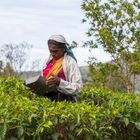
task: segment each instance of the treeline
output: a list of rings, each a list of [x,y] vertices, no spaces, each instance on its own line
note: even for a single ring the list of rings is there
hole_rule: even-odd
[[[30,52],[33,47],[34,46],[26,42],[22,42],[24,43],[14,44],[5,44],[0,47],[0,75],[3,76],[15,76],[19,77],[22,71],[25,70],[25,66],[27,71],[27,69],[32,70],[33,70],[38,67],[39,67],[40,60],[39,59],[33,60],[32,61],[30,66],[28,65],[29,61],[29,59],[28,58],[32,56],[29,56]]]
[[[85,42],[84,46],[88,46],[91,48],[101,48],[111,56],[111,62],[105,64],[97,61],[92,56],[89,62],[92,74],[92,84],[99,87],[104,87],[112,90],[119,91],[124,91],[129,93],[131,92],[135,93],[135,86],[137,77],[140,73],[140,1],[136,0],[128,1],[130,0],[122,0],[118,1],[112,0],[101,1],[97,0],[86,0],[82,2],[82,8],[85,16],[82,22],[86,22],[89,24],[89,28],[86,33],[89,38],[88,42]]]
[[[111,61],[104,63],[100,62],[95,58],[91,56],[89,60],[89,65],[90,71],[89,76],[92,78],[83,79],[83,81],[89,85],[98,87],[99,88],[104,88],[109,89],[115,91],[121,91],[129,93],[135,93],[136,91],[135,87],[138,82],[140,82],[139,76],[140,74],[140,2],[137,0],[131,0],[133,1],[125,0],[116,1],[112,0],[101,1],[97,0],[95,1],[89,0],[91,1],[86,0],[82,2],[81,7],[84,13],[84,17],[83,22],[87,22],[89,24],[89,28],[86,33],[89,39],[89,40],[84,43],[83,46],[88,47],[92,49],[96,48],[100,48],[102,49],[111,56]],[[0,50],[0,56],[2,57],[0,65],[0,72],[5,73],[9,76],[19,72],[22,68],[27,59],[26,54],[27,50],[33,46],[25,42],[17,45],[9,44],[3,45]],[[74,40],[70,46],[72,47],[77,47],[78,45]],[[3,60],[6,62],[3,64]]]

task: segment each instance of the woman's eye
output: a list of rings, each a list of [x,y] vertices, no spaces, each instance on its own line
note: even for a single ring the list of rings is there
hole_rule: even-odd
[[[52,53],[57,53],[57,51],[49,51]]]

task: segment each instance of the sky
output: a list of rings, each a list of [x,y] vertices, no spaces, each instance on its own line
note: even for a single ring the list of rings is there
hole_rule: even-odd
[[[66,39],[68,43],[75,41],[78,43],[78,48],[72,49],[77,59],[79,66],[87,66],[88,57],[93,56],[99,59],[99,61],[107,61],[110,59],[108,55],[103,52],[103,50],[99,49],[93,50],[91,51],[87,48],[82,47],[83,43],[88,39],[85,33],[88,29],[88,25],[81,22],[84,17],[84,13],[81,8],[82,0],[54,0],[56,1],[50,0],[0,0],[0,47],[4,44],[11,44],[9,43],[18,44],[24,42],[24,41],[34,46],[28,55],[28,61],[30,62],[36,59],[40,59],[41,64],[48,57],[49,53],[47,45],[47,41],[49,37],[54,34],[62,34]]]

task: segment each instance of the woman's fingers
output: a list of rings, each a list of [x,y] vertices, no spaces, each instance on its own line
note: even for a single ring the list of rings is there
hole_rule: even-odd
[[[54,78],[49,79],[46,84],[49,85],[57,85],[58,86],[60,82],[60,78],[58,77],[52,77]]]

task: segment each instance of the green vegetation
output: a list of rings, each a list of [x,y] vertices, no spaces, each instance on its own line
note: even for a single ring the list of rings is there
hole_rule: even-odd
[[[137,0],[121,0],[117,1],[113,0],[108,0],[104,1],[98,0],[84,0],[81,5],[85,15],[83,22],[89,22],[89,29],[86,35],[92,39],[83,44],[92,48],[101,48],[111,55],[111,61],[104,63],[98,62],[93,56],[89,61],[90,74],[91,78],[87,79],[92,81],[85,81],[93,87],[84,87],[79,99],[79,103],[65,102],[53,102],[46,98],[37,96],[23,86],[23,81],[19,79],[19,73],[25,63],[27,50],[32,47],[28,43],[16,45],[10,44],[6,44],[0,48],[1,57],[5,59],[6,63],[0,60],[0,85],[0,140],[138,140],[140,137],[140,95],[134,95],[135,90],[136,78],[140,73],[140,6],[140,2]],[[77,47],[77,43],[73,41],[71,45],[73,48]],[[34,61],[37,62],[32,64],[35,68],[35,64],[39,61]],[[16,76],[16,78],[8,77],[10,76]]]
[[[70,140],[113,140],[137,140],[140,136],[140,96],[138,95],[121,93],[117,93],[110,91],[101,89],[84,87],[83,91],[80,97],[80,103],[62,102],[53,102],[46,98],[37,96],[24,87],[21,80],[18,80],[14,78],[1,78],[0,81],[0,140],[24,140],[28,139],[33,140],[47,140],[51,139],[55,140],[59,139]]]
[[[89,24],[89,28],[87,32],[87,35],[89,38],[87,42],[85,42],[85,47],[89,46],[91,48],[101,48],[111,56],[111,61],[109,62],[116,65],[116,67],[113,67],[113,72],[110,68],[109,71],[109,75],[107,76],[107,72],[106,68],[106,64],[104,65],[97,63],[98,67],[97,70],[98,72],[94,79],[94,81],[98,82],[98,85],[103,85],[107,87],[108,88],[110,88],[109,83],[105,83],[106,79],[108,79],[112,81],[114,81],[118,80],[117,83],[123,83],[123,85],[122,89],[124,90],[124,85],[127,92],[135,92],[135,89],[136,77],[140,72],[140,17],[140,1],[138,0],[117,0],[119,1],[111,0],[84,0],[82,3],[82,8],[86,17],[83,20],[83,22],[87,22]],[[104,68],[105,74],[105,75],[102,80],[99,76],[100,70],[103,70]],[[112,87],[112,89],[120,89],[118,85],[119,84],[115,84],[116,87]],[[96,68],[94,64],[92,68]],[[93,76],[97,73],[95,72],[94,71]],[[100,76],[101,78],[102,76],[102,71]],[[109,65],[108,62],[107,65]]]

